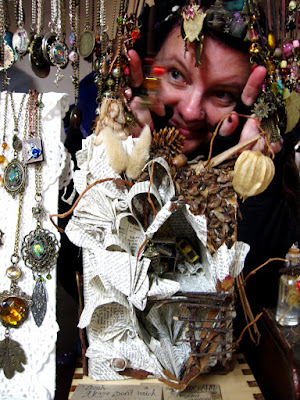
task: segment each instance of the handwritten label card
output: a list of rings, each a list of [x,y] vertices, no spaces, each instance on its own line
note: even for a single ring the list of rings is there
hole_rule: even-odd
[[[195,384],[187,387],[183,392],[179,392],[166,386],[163,387],[164,400],[172,400],[176,399],[180,400],[222,400],[220,385],[216,384],[201,384],[197,385]]]
[[[162,385],[156,384],[124,385],[114,384],[115,385],[107,384],[101,384],[93,385],[83,384],[79,384],[73,394],[70,400],[86,400],[90,399],[95,400],[144,400],[148,399],[155,400],[162,400]]]

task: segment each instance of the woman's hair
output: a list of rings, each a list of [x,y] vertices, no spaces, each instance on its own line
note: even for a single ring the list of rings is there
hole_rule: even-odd
[[[171,30],[176,26],[182,26],[182,10],[190,3],[185,0],[156,0],[155,5],[150,7],[147,4],[139,18],[141,37],[136,43],[135,47],[139,54],[141,59],[152,58],[157,54]],[[228,10],[225,2],[218,0],[202,0],[201,7],[207,14],[203,26],[202,33],[222,42],[241,51],[248,52],[251,43],[248,36],[246,35],[248,26],[246,22],[242,20],[243,16],[241,12],[236,9]],[[238,23],[243,24],[238,30]],[[228,26],[228,21],[231,21],[230,26]],[[232,1],[227,3],[233,3]]]

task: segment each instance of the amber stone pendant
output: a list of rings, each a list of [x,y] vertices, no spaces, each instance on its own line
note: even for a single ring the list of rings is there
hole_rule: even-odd
[[[5,327],[12,328],[17,328],[25,322],[28,316],[29,310],[33,303],[30,297],[26,293],[22,292],[18,286],[15,286],[12,291],[5,291],[0,294],[0,318],[1,322]]]

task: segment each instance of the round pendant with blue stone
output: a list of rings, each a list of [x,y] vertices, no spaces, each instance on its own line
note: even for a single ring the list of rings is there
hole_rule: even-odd
[[[14,159],[7,165],[4,171],[4,186],[8,193],[9,192],[13,197],[17,194],[23,191],[24,191],[25,186],[26,174],[26,166],[22,164],[19,160],[15,159]]]
[[[21,251],[24,262],[26,266],[32,269],[33,273],[39,275],[45,272],[50,270],[54,265],[58,257],[59,248],[59,244],[54,234],[48,230],[39,227],[32,231],[27,235],[26,235],[23,242]]]

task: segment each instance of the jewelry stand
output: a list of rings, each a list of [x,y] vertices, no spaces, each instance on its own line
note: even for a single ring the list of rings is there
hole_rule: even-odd
[[[59,329],[56,319],[56,264],[51,271],[51,278],[43,281],[47,294],[47,310],[43,321],[40,327],[37,326],[30,310],[27,319],[21,327],[16,329],[11,329],[9,334],[11,339],[20,343],[28,359],[23,372],[16,372],[11,380],[6,378],[2,368],[0,372],[0,399],[26,399],[30,400],[53,399],[55,392],[55,381],[56,363],[55,356],[57,333]],[[64,169],[67,158],[67,153],[62,142],[63,132],[62,120],[69,106],[69,100],[67,94],[55,93],[44,93],[42,99],[43,105],[41,119],[42,124],[41,135],[43,144],[42,181],[42,188],[43,204],[46,212],[46,216],[43,221],[43,228],[52,232],[60,244],[60,235],[49,219],[49,214],[58,212],[59,179]],[[2,244],[0,248],[0,293],[10,288],[10,280],[6,275],[6,270],[11,264],[11,256],[14,247],[19,201],[19,195],[13,197],[1,186],[0,205],[1,212],[0,221],[0,229],[2,233]],[[25,237],[28,233],[36,228],[36,221],[33,217],[32,209],[35,205],[36,184],[35,179],[35,166],[28,164],[27,169],[27,178],[24,193],[20,223],[19,250]],[[18,281],[18,286],[31,297],[35,283],[31,269],[26,267],[19,251],[20,259],[18,264],[23,274]],[[13,157],[12,139],[14,132],[14,122],[11,112],[11,107],[8,107],[7,114],[6,141],[8,146],[4,153],[9,163]],[[5,106],[6,92],[2,92],[0,99],[0,120],[2,125],[5,114]],[[19,134],[22,139],[24,135],[25,105],[24,110],[20,113],[19,128]],[[12,93],[16,111],[19,110],[23,93]],[[6,328],[0,324],[0,341],[4,340]]]

